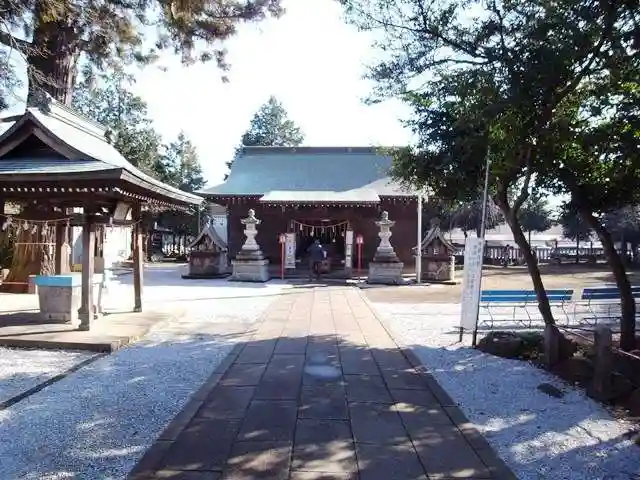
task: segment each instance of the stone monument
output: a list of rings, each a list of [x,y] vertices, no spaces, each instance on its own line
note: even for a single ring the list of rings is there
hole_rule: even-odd
[[[264,256],[260,248],[255,239],[257,233],[257,226],[262,222],[255,215],[255,211],[250,208],[247,218],[240,220],[245,227],[244,233],[246,237],[245,242],[240,251],[232,262],[233,270],[231,280],[237,281],[254,282],[265,282],[269,280],[268,267],[269,262]]]
[[[455,283],[455,248],[453,244],[446,239],[440,227],[440,220],[436,218],[431,220],[431,228],[422,240],[420,249],[422,280],[430,282],[451,283]]]
[[[381,219],[375,222],[380,230],[379,235],[380,241],[373,259],[369,264],[369,269],[367,282],[375,284],[398,284],[402,283],[402,273],[404,265],[398,258],[390,242],[391,235],[391,229],[396,222],[389,220],[388,212],[383,211],[381,215]]]
[[[228,249],[226,242],[222,239],[213,226],[213,218],[206,216],[204,225],[200,233],[188,247],[190,249],[189,256],[189,273],[181,278],[190,279],[215,278],[225,277],[229,274]]]

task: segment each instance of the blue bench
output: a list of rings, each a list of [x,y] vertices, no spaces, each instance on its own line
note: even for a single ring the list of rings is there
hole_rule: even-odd
[[[525,327],[530,328],[534,320],[532,318],[528,308],[531,307],[539,308],[535,291],[531,290],[482,290],[480,300],[480,308],[485,310],[489,316],[489,320],[483,321],[482,324],[490,324],[489,327],[493,329],[493,323],[497,321],[505,321],[496,319],[496,308],[512,308],[512,320],[519,322]],[[560,307],[563,313],[568,319],[568,315],[565,309],[565,305],[571,301],[574,291],[573,289],[559,289],[557,290],[546,290],[547,296],[552,307]],[[524,312],[526,316],[518,316],[517,312],[519,309]]]
[[[580,298],[580,302],[576,302],[574,310],[574,316],[578,317],[578,309],[583,306],[591,317],[581,318],[589,324],[592,319],[596,324],[598,319],[619,320],[620,316],[620,294],[619,289],[615,286],[605,286],[603,287],[592,287],[584,288]],[[631,288],[634,299],[640,298],[640,286],[632,286]],[[616,314],[612,311],[617,308]]]

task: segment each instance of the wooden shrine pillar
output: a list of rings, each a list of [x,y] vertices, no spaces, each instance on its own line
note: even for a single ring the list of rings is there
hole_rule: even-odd
[[[68,241],[69,229],[66,224],[58,223],[55,228],[55,249],[54,258],[55,274],[58,275],[68,273],[70,269],[69,260],[69,248]]]
[[[95,246],[96,226],[93,214],[85,214],[85,218],[82,233],[82,269],[81,300],[81,305],[78,312],[80,323],[79,330],[89,331],[94,317],[93,282],[95,254],[94,255]]]
[[[143,262],[144,258],[143,239],[143,232],[141,220],[142,216],[140,202],[133,205],[132,214],[132,220],[134,221],[133,236],[133,273],[134,295],[134,312],[142,312],[143,271]]]
[[[2,198],[0,198],[0,216],[4,214],[5,204],[5,200]]]

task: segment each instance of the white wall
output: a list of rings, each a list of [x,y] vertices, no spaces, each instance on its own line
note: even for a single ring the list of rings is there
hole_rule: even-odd
[[[104,249],[105,267],[110,269],[113,263],[128,259],[131,254],[131,227],[127,226],[114,226],[112,227],[105,227],[105,236]],[[71,244],[72,252],[72,264],[78,264],[82,263],[82,227],[73,227]]]

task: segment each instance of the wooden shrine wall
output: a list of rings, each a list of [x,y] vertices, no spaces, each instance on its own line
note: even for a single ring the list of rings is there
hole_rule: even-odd
[[[405,264],[405,268],[413,268],[415,261],[411,250],[416,244],[417,226],[416,201],[385,199],[377,206],[343,207],[269,206],[254,200],[237,199],[227,204],[228,218],[228,241],[231,259],[237,254],[244,241],[244,227],[239,220],[247,217],[249,209],[254,208],[256,217],[262,221],[258,228],[257,240],[264,254],[272,261],[279,262],[280,255],[279,234],[291,231],[291,219],[304,222],[313,219],[331,219],[330,224],[346,221],[351,223],[355,235],[363,234],[363,268],[373,257],[379,241],[378,228],[375,224],[383,210],[388,211],[390,219],[396,222],[391,240],[398,256]],[[356,251],[354,247],[354,266]],[[216,202],[222,203],[221,199]]]

